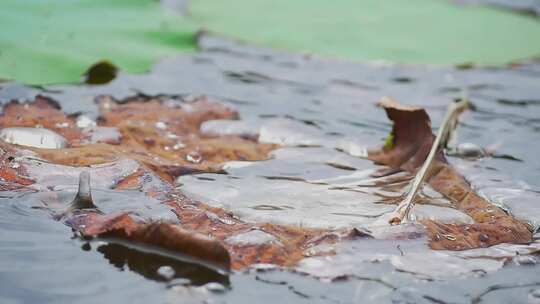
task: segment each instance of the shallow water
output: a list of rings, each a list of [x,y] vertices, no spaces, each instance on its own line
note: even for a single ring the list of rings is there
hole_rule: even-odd
[[[538,257],[527,254],[540,248],[538,241],[531,246],[502,246],[468,253],[434,252],[427,249],[421,230],[416,225],[388,229],[381,218],[402,195],[409,176],[403,173],[375,180],[368,175],[378,167],[362,158],[366,148],[380,145],[392,127],[383,111],[375,106],[377,100],[386,94],[404,103],[425,106],[437,127],[450,100],[460,96],[464,87],[476,109],[466,114],[459,129],[459,142],[471,142],[495,152],[495,157],[472,160],[450,157],[450,162],[469,179],[476,191],[538,228],[540,217],[540,161],[536,158],[540,147],[540,64],[534,63],[507,69],[460,69],[341,62],[275,52],[208,37],[201,40],[201,53],[165,59],[147,75],[121,75],[112,83],[102,86],[56,86],[42,89],[4,83],[0,91],[0,100],[27,99],[38,93],[56,98],[66,112],[83,112],[94,119],[97,114],[94,96],[109,93],[120,99],[139,93],[150,95],[165,94],[188,99],[190,95],[205,94],[227,102],[240,112],[241,120],[233,122],[209,122],[202,127],[207,132],[260,136],[261,141],[284,144],[284,148],[272,152],[273,159],[261,162],[230,162],[224,167],[227,173],[183,176],[178,179],[178,189],[211,205],[226,207],[246,221],[270,221],[314,227],[355,227],[371,230],[378,238],[406,236],[405,240],[356,240],[336,246],[311,248],[313,253],[332,250],[338,253],[332,257],[308,257],[295,269],[280,269],[263,265],[227,276],[201,266],[103,240],[88,242],[73,236],[69,228],[51,218],[51,213],[39,207],[52,196],[57,204],[68,203],[74,194],[78,172],[59,171],[56,179],[42,178],[37,193],[1,193],[0,211],[0,298],[2,302],[93,302],[97,301],[164,302],[276,302],[312,302],[477,303],[539,303]],[[93,185],[96,204],[105,210],[126,210],[138,212],[141,216],[173,220],[171,211],[137,191],[115,191],[107,189],[116,178],[136,170],[136,165],[126,164],[116,169],[101,168],[101,178]],[[428,187],[421,194],[432,204],[419,204],[414,209],[418,216],[434,216],[439,219],[467,221],[467,216],[448,207],[448,202]],[[242,240],[260,241],[269,237],[253,233]],[[504,266],[499,257],[513,258]]]

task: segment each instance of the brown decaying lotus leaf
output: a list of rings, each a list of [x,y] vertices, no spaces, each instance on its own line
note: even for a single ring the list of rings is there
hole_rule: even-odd
[[[435,137],[432,132],[430,119],[427,113],[423,108],[404,105],[400,104],[390,98],[386,97],[379,102],[379,106],[384,108],[389,119],[394,123],[391,133],[393,136],[393,143],[392,147],[384,147],[380,150],[369,151],[369,158],[375,162],[389,166],[392,168],[400,168],[410,172],[414,171],[421,166],[429,153]],[[440,151],[436,156],[437,160],[445,161],[444,154]]]
[[[427,229],[430,240],[429,244],[432,249],[462,250],[495,245],[501,243],[530,243],[532,239],[532,233],[526,225],[476,194],[466,180],[447,163],[441,151],[437,156],[430,169],[427,180],[432,187],[450,200],[456,208],[469,215],[476,222],[472,224],[446,224],[433,221],[422,221]],[[369,152],[369,158],[376,162],[415,173],[416,169],[421,166],[428,154],[434,138],[429,117],[424,109],[401,105],[385,97],[380,104],[385,110],[390,120],[394,122],[393,131],[394,139],[392,147]]]
[[[225,210],[211,207],[186,197],[172,186],[175,176],[196,172],[217,172],[221,163],[231,160],[266,160],[268,152],[277,147],[276,145],[260,144],[252,140],[234,136],[207,136],[199,132],[200,123],[210,119],[232,119],[237,117],[237,113],[222,105],[203,98],[180,105],[168,104],[162,100],[137,98],[120,103],[108,97],[101,97],[99,101],[101,114],[98,125],[119,128],[123,139],[117,144],[96,143],[83,145],[79,137],[67,137],[71,148],[59,149],[42,149],[26,147],[52,163],[74,166],[87,166],[116,161],[119,157],[135,159],[143,165],[134,173],[117,182],[115,189],[142,189],[146,194],[170,206],[182,224],[148,223],[135,220],[128,214],[100,214],[90,211],[80,210],[85,216],[68,215],[70,226],[85,236],[106,236],[158,247],[188,255],[226,268],[239,269],[255,263],[269,263],[286,266],[294,265],[305,256],[305,250],[321,243],[335,243],[342,239],[365,237],[349,229],[334,231],[319,229],[310,229],[265,223],[256,224],[243,222]],[[259,244],[231,244],[224,241],[228,238],[254,229],[260,230],[275,237],[276,241]],[[12,115],[26,115],[26,109],[31,108],[35,117],[43,117],[53,109],[49,107],[34,107],[34,103],[27,103],[10,109]],[[22,188],[33,182],[19,177],[26,176],[22,165],[19,171],[3,171],[8,175],[9,186]],[[78,129],[70,119],[54,108],[56,115],[71,122],[63,131],[76,133]],[[202,157],[198,164],[186,159],[187,154],[194,151]],[[178,149],[164,148],[171,147],[180,142],[186,146]],[[40,121],[43,126],[56,130],[51,123]],[[6,147],[14,151],[21,148],[3,143]],[[7,161],[1,161],[2,168],[7,168]],[[167,128],[155,126],[158,122],[163,123]],[[3,126],[11,126],[7,120]],[[199,236],[210,236],[211,240]],[[34,126],[32,122],[24,126]]]
[[[180,106],[167,104],[163,101],[135,99],[120,103],[104,96],[100,100],[102,115],[98,125],[118,127],[123,139],[116,145],[102,143],[82,145],[80,136],[69,136],[65,134],[77,134],[78,130],[71,120],[54,107],[34,107],[32,103],[28,105],[9,105],[10,117],[23,116],[28,108],[32,109],[32,117],[40,117],[40,125],[59,131],[42,118],[52,111],[59,122],[71,122],[63,131],[72,148],[54,150],[30,148],[42,157],[54,163],[76,166],[85,166],[114,161],[120,156],[138,160],[143,166],[136,172],[117,183],[116,189],[144,189],[145,193],[170,206],[182,224],[136,222],[129,214],[99,214],[88,211],[84,217],[71,218],[72,227],[87,236],[106,236],[177,251],[226,268],[229,262],[232,269],[238,269],[256,263],[268,263],[291,266],[304,257],[308,248],[323,243],[334,243],[344,239],[365,237],[350,229],[338,231],[310,229],[265,223],[254,224],[241,221],[225,210],[211,207],[186,197],[172,186],[173,178],[181,174],[200,172],[217,172],[222,162],[230,160],[258,160],[266,158],[268,152],[276,147],[233,136],[211,137],[199,133],[199,125],[207,119],[231,119],[238,115],[232,110],[203,98]],[[430,235],[430,247],[437,249],[462,249],[493,245],[502,242],[524,243],[530,240],[531,235],[526,226],[474,194],[465,180],[445,163],[442,153],[431,171],[431,185],[455,203],[457,208],[472,216],[477,223],[472,225],[444,224],[431,221],[424,222]],[[377,162],[412,171],[423,163],[433,139],[429,119],[424,109],[406,108],[386,102],[386,107],[390,118],[397,122],[394,128],[394,148],[370,153],[370,158]],[[1,173],[6,177],[1,187],[19,189],[33,182],[27,179],[23,167],[16,169],[9,167],[9,157],[18,147],[2,143]],[[252,230],[258,229],[275,237],[276,241],[259,244],[231,244],[224,241],[228,238]],[[33,119],[25,125],[18,120],[8,120],[5,114],[1,126],[33,126]],[[194,151],[202,156],[200,163],[189,161],[186,156]],[[174,151],[166,148],[179,142],[187,146]],[[159,122],[165,123],[166,128],[155,126]],[[150,179],[155,183],[146,189]],[[200,238],[201,234],[213,239]],[[46,104],[55,105],[47,100]]]
[[[269,151],[275,149],[276,145],[259,143],[239,136],[226,136],[216,137],[199,133],[200,125],[205,121],[215,119],[234,119],[239,116],[235,111],[219,103],[211,101],[203,97],[183,104],[169,103],[165,100],[134,98],[120,104],[109,97],[99,97],[99,106],[101,114],[98,122],[100,126],[115,127],[119,129],[122,137],[118,145],[100,143],[77,146],[76,142],[70,143],[73,148],[57,150],[31,148],[42,157],[54,163],[75,166],[86,166],[114,161],[120,156],[135,159],[149,167],[171,183],[178,175],[201,172],[221,172],[220,164],[232,160],[257,160],[266,159]]]
[[[358,233],[353,229],[345,229],[337,231],[330,231],[322,229],[311,229],[267,223],[247,223],[235,217],[229,212],[220,208],[211,207],[203,203],[191,200],[175,189],[168,189],[165,197],[162,192],[148,191],[147,195],[158,198],[173,209],[181,223],[181,227],[187,230],[210,236],[222,242],[224,247],[229,251],[231,259],[231,268],[238,269],[257,263],[267,263],[285,266],[292,266],[305,257],[305,250],[322,243],[332,244],[344,239],[350,239],[367,236]],[[263,231],[275,237],[276,241],[262,244],[233,244],[224,242],[228,238],[254,229]],[[138,171],[117,184],[123,187],[127,186],[137,188],[141,187],[140,183],[147,181],[149,172]]]
[[[181,228],[183,232],[193,234],[193,238],[188,238],[182,247],[163,235],[160,242],[153,243],[148,239],[140,237],[153,224],[139,222],[133,219],[127,214],[110,214],[106,215],[90,212],[83,217],[79,217],[75,220],[70,220],[71,227],[85,236],[96,236],[113,237],[137,243],[148,244],[166,249],[176,251],[221,266],[226,265],[219,262],[224,259],[222,254],[214,255],[210,252],[185,251],[183,246],[189,246],[195,248],[199,247],[197,235],[209,236],[225,248],[228,253],[231,269],[239,269],[257,263],[267,263],[285,266],[292,266],[306,256],[305,250],[323,243],[332,244],[345,239],[352,239],[366,236],[353,229],[345,229],[337,231],[330,231],[322,229],[311,229],[266,223],[255,224],[243,222],[224,209],[211,207],[202,203],[189,199],[173,188],[165,184],[160,190],[166,189],[167,193],[151,190],[145,193],[153,197],[161,199],[162,203],[169,205],[180,220],[181,224],[166,224],[171,229]],[[275,237],[275,242],[257,243],[230,243],[224,242],[227,238],[247,232],[253,230],[259,230]],[[116,188],[140,188],[152,173],[141,169],[119,182]],[[164,228],[159,231],[169,231]],[[159,179],[155,174],[154,178]]]

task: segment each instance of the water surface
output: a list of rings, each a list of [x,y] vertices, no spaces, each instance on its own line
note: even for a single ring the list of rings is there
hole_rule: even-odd
[[[211,122],[203,128],[208,132],[243,133],[283,145],[270,160],[256,163],[234,162],[225,167],[228,174],[208,174],[182,177],[176,182],[180,190],[211,205],[223,206],[247,221],[271,220],[275,222],[318,227],[372,227],[402,195],[409,176],[398,174],[379,181],[368,176],[378,168],[361,157],[366,148],[380,144],[392,128],[383,110],[374,105],[385,94],[405,103],[424,106],[438,127],[448,103],[466,91],[475,107],[465,115],[459,130],[459,142],[470,142],[495,152],[495,157],[476,159],[449,158],[450,162],[467,177],[476,191],[538,228],[540,216],[540,163],[537,157],[540,146],[540,64],[533,62],[524,65],[497,69],[465,69],[341,62],[282,53],[207,37],[201,41],[201,53],[165,59],[146,75],[121,75],[110,84],[102,86],[55,86],[44,89],[24,87],[16,84],[1,84],[0,100],[30,99],[36,94],[44,94],[58,100],[66,112],[83,112],[94,119],[97,114],[94,96],[107,93],[119,98],[142,94],[151,95],[166,94],[178,99],[204,94],[226,102],[239,111],[242,120],[235,122]],[[539,303],[538,257],[526,254],[539,248],[538,240],[531,246],[503,246],[465,253],[435,252],[428,250],[422,236],[408,240],[356,240],[330,248],[313,248],[313,252],[335,249],[337,255],[325,258],[308,257],[294,269],[281,269],[262,265],[226,276],[200,265],[143,251],[105,240],[83,241],[42,207],[43,192],[2,192],[0,200],[0,299],[7,303],[62,302],[79,303],[100,301],[159,302],[248,302],[273,303],[277,300],[296,303],[352,303],[361,302],[424,303]],[[169,213],[137,191],[108,191],[106,182],[95,187],[96,204],[104,208],[134,210],[141,208],[159,218],[170,218]],[[447,201],[428,187],[422,195],[431,203],[414,207],[420,215],[466,221],[466,216],[448,207]],[[76,180],[74,173],[70,186],[52,188],[60,201],[70,202]],[[379,230],[380,235],[416,234],[417,227]],[[500,257],[511,257],[505,265]]]

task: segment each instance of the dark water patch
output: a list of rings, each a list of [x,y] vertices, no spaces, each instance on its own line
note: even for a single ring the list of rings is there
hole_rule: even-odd
[[[472,297],[471,303],[473,304],[477,304],[483,302],[484,299],[488,294],[500,291],[511,289],[529,289],[529,291],[531,287],[538,287],[540,286],[540,282],[534,282],[536,283],[516,284],[501,284],[490,286],[489,288],[473,298]],[[530,300],[534,300],[534,298],[540,298],[540,297],[536,296]],[[528,302],[531,303],[535,303],[533,302]],[[532,289],[531,292],[532,294]]]
[[[461,4],[470,4],[475,5],[480,4],[485,5],[489,5],[500,9],[513,11],[513,12],[527,16],[535,18],[540,16],[540,3],[535,0],[452,0]]]
[[[231,98],[218,96],[213,96],[215,97],[222,100],[230,103],[234,105],[245,106],[256,105],[256,103],[252,101],[236,99],[235,98]]]
[[[96,250],[112,265],[122,271],[129,270],[141,275],[148,279],[160,282],[169,282],[175,279],[181,278],[189,280],[189,285],[200,286],[212,282],[216,282],[226,286],[230,284],[228,276],[198,264],[186,262],[171,258],[163,255],[141,251],[118,244],[110,243],[109,244],[99,245]],[[164,271],[160,270],[167,269]]]
[[[402,77],[395,77],[391,79],[394,82],[398,83],[407,84],[411,83],[415,81],[416,80],[410,77],[404,76],[400,76]]]
[[[332,213],[330,214],[345,216],[359,217],[368,218],[377,218],[386,213],[383,213],[375,215],[369,215],[353,213],[341,213],[337,212],[339,213]]]
[[[208,181],[215,181],[215,179],[208,177],[195,177],[199,180]]]
[[[300,122],[306,125],[314,127],[318,129],[322,129],[323,128],[319,125],[323,125],[327,122],[324,120],[316,120],[318,121],[313,120],[303,119],[299,119],[291,115],[285,115],[284,118],[295,120]],[[317,113],[319,112],[314,112]]]
[[[332,131],[328,132],[326,132],[325,135],[332,136],[341,137],[346,136],[343,133]]]
[[[377,90],[381,89],[373,85],[356,82],[351,80],[343,79],[333,79],[332,81],[331,79],[331,84],[335,84],[345,86],[352,87],[357,89],[366,90]]]
[[[331,167],[347,171],[356,171],[356,168],[341,164],[337,163],[328,162],[325,164]]]
[[[504,89],[504,86],[499,85],[495,84],[471,84],[473,85],[468,85],[461,87],[442,87],[438,89],[440,93],[461,93],[465,90],[469,92],[473,92],[487,90],[495,90],[495,91]]]
[[[255,84],[267,82],[271,81],[271,78],[268,77],[264,75],[258,73],[250,72],[241,73],[230,71],[224,71],[224,75],[228,78],[234,81],[238,81],[245,84]]]
[[[291,208],[280,206],[271,205],[263,204],[265,205],[260,205],[254,206],[251,208],[257,210],[272,211],[277,211],[282,210],[291,209]],[[293,207],[292,209],[294,209]]]
[[[536,100],[519,100],[501,99],[497,99],[497,101],[499,104],[511,106],[536,106],[540,105],[540,99]]]
[[[495,158],[508,160],[512,161],[523,162],[523,160],[517,157],[507,154],[495,154],[497,153],[491,155],[491,157]]]
[[[261,176],[264,178],[270,180],[282,180],[298,182],[307,182],[304,178],[300,177],[290,176]]]

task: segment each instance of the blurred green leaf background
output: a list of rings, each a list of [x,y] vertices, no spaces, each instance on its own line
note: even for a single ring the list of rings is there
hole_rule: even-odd
[[[471,63],[486,65],[501,65],[514,60],[524,59],[540,55],[540,22],[534,18],[490,7],[478,6],[460,6],[444,0],[338,0],[334,1],[320,0],[193,0],[189,2],[189,13],[186,17],[164,8],[155,0],[1,0],[0,6],[0,77],[30,84],[42,84],[76,82],[90,65],[100,60],[109,60],[125,71],[135,73],[147,71],[157,59],[182,52],[192,52],[196,50],[194,34],[201,28],[256,44],[287,50],[313,53],[324,56],[357,60],[383,60],[402,63],[446,65],[450,64]]]

